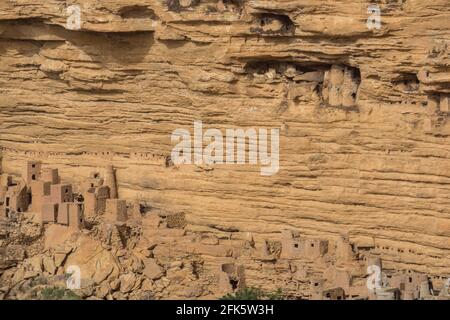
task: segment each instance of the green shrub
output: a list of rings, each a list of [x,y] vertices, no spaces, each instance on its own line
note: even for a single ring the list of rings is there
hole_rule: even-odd
[[[236,292],[228,294],[219,299],[221,300],[281,300],[285,299],[285,296],[280,288],[273,292],[266,292],[258,288],[250,287],[246,287]]]

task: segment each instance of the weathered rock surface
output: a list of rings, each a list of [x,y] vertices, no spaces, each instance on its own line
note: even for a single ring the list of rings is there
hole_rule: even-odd
[[[366,28],[368,1],[192,1],[193,5],[184,7],[179,1],[110,0],[78,1],[82,9],[82,30],[66,30],[66,1],[0,1],[0,142],[1,172],[19,175],[26,159],[40,160],[59,169],[63,180],[81,182],[95,168],[107,162],[117,167],[118,190],[120,198],[144,200],[156,208],[185,213],[188,228],[212,234],[194,247],[184,239],[172,250],[205,256],[207,261],[219,264],[213,256],[233,259],[231,234],[252,233],[255,243],[278,239],[285,228],[294,229],[306,236],[337,240],[341,234],[348,234],[352,243],[371,243],[383,257],[383,266],[389,269],[409,269],[442,277],[450,277],[450,128],[448,102],[450,95],[450,10],[448,0],[383,1],[380,5],[382,26],[380,30]],[[210,170],[192,165],[172,166],[168,160],[172,146],[170,136],[175,128],[192,129],[193,120],[202,120],[206,128],[280,128],[280,171],[272,177],[260,177],[259,166],[239,165],[216,165]],[[98,252],[97,260],[88,260],[79,246],[66,263],[86,265],[86,272],[100,281],[108,273],[94,262],[117,264],[112,255],[98,245],[85,240],[85,252]],[[262,273],[248,257],[247,277],[263,284],[280,270],[292,269],[287,265],[268,267]],[[110,281],[114,298],[122,298],[130,290],[132,279],[128,277]],[[159,296],[180,294],[167,288],[163,278],[151,286]],[[186,289],[187,298],[205,294],[200,286]],[[151,249],[158,254],[170,256],[169,247],[157,246]],[[104,285],[95,293],[100,299],[108,296],[108,287]],[[44,270],[54,274],[52,263],[43,259]],[[276,251],[264,256],[253,254],[266,261],[276,258]],[[180,236],[175,229],[157,240]],[[119,276],[119,268],[114,266],[113,278]],[[216,248],[217,238],[225,245]],[[306,276],[300,269],[295,277]]]

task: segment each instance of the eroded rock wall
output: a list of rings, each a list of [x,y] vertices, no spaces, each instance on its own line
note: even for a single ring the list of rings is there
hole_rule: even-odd
[[[92,169],[112,164],[116,167],[120,198],[147,200],[153,207],[184,213],[191,226],[221,226],[255,234],[259,238],[277,238],[284,229],[294,229],[307,236],[335,239],[341,234],[349,234],[351,242],[374,242],[383,253],[383,265],[393,269],[411,269],[438,275],[450,275],[450,153],[448,101],[450,94],[449,40],[450,36],[450,4],[448,0],[420,1],[376,1],[381,10],[381,29],[367,29],[369,1],[177,1],[112,0],[44,1],[21,0],[0,2],[0,141],[3,173],[19,174],[27,159],[39,160],[60,170],[63,181],[82,181]],[[270,177],[261,177],[259,166],[240,165],[196,166],[174,166],[170,164],[171,134],[176,127],[192,130],[193,120],[203,120],[205,128],[280,128],[280,172]],[[66,30],[66,7],[75,4],[81,5],[82,30]]]

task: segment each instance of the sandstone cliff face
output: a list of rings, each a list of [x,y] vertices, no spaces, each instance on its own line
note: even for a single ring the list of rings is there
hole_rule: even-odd
[[[382,256],[384,266],[391,269],[409,269],[441,276],[450,276],[450,129],[448,102],[450,95],[450,2],[446,0],[376,1],[381,10],[381,30],[367,28],[369,1],[242,1],[238,0],[162,1],[127,0],[77,1],[81,8],[81,30],[66,30],[66,7],[75,1],[21,1],[0,1],[0,141],[3,173],[19,174],[26,160],[40,160],[60,170],[64,181],[81,181],[95,168],[110,164],[117,168],[118,191],[121,198],[146,201],[154,207],[174,212],[183,212],[190,227],[214,234],[232,230],[252,233],[256,241],[277,239],[283,229],[297,230],[302,235],[331,239],[347,233],[353,243],[371,243]],[[280,128],[280,172],[270,177],[261,177],[258,166],[241,165],[195,166],[174,166],[170,164],[171,134],[176,127],[192,130],[193,120],[202,120],[205,127],[221,129],[243,127]]]

